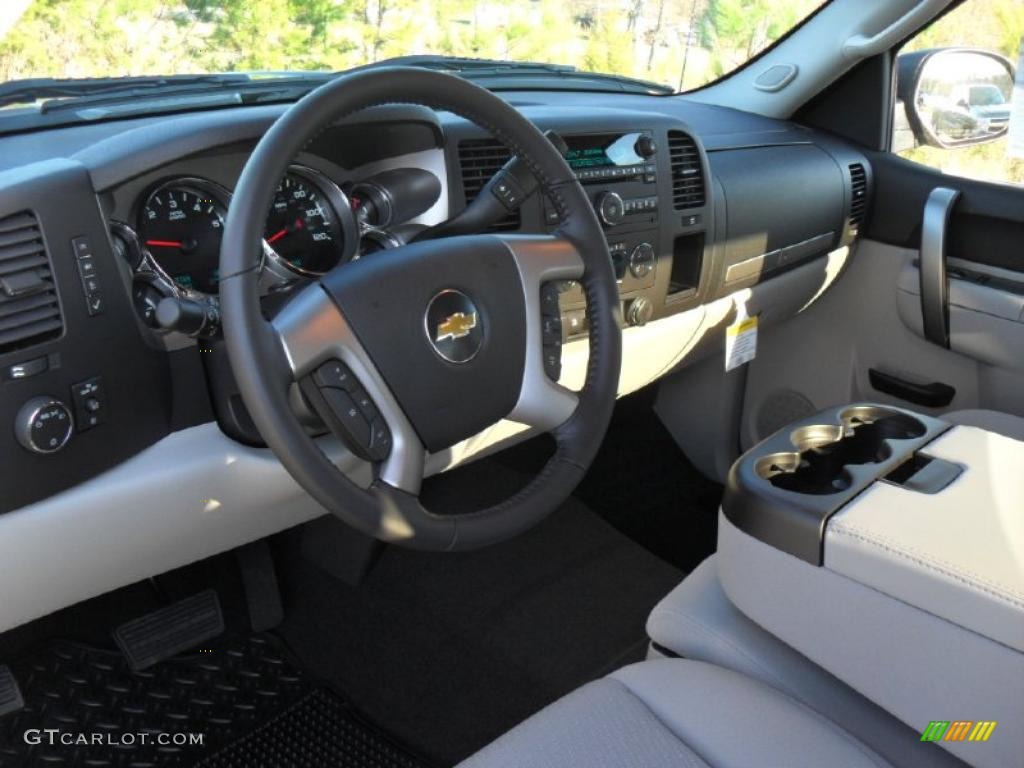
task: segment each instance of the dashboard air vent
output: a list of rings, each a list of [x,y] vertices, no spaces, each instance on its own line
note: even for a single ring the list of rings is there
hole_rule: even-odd
[[[851,186],[851,200],[850,204],[849,225],[851,229],[857,229],[863,221],[866,213],[867,195],[867,183],[865,170],[862,164],[856,163],[849,166]]]
[[[502,143],[494,139],[481,139],[465,140],[459,143],[458,152],[463,186],[467,205],[476,197],[487,182],[512,156],[511,151]],[[520,225],[520,214],[519,209],[490,227],[491,231],[505,231],[518,229]]]
[[[50,263],[35,216],[28,211],[0,218],[0,354],[8,352],[59,336],[63,326]]]
[[[703,206],[705,202],[705,194],[703,172],[700,154],[695,142],[689,135],[681,131],[669,131],[668,136],[673,192],[673,202],[675,210],[681,210]]]

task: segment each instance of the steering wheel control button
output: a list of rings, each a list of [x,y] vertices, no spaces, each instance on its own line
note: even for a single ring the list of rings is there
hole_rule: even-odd
[[[71,394],[77,428],[79,432],[85,431],[102,423],[106,417],[106,400],[101,377],[95,377],[88,380],[75,384],[71,388]]]
[[[390,455],[392,444],[392,436],[389,428],[383,418],[376,418],[371,425],[371,431],[370,442],[368,448],[370,456],[374,461],[382,461]]]
[[[503,170],[495,176],[491,189],[493,194],[506,209],[513,212],[519,206],[526,195],[521,186],[511,174]]]
[[[345,364],[337,360],[331,360],[321,365],[313,374],[313,379],[318,387],[333,387],[347,391],[351,391],[359,387],[358,381]]]
[[[485,338],[481,314],[475,304],[465,293],[452,289],[447,289],[435,295],[428,305],[424,317],[425,331],[429,342],[436,353],[446,361],[458,364],[467,363],[475,357],[481,349]]]
[[[542,316],[560,316],[560,310],[559,299],[560,291],[557,283],[553,282],[548,282],[543,285],[541,289],[540,304]]]
[[[48,396],[38,396],[25,403],[15,417],[15,436],[19,443],[28,451],[39,454],[49,454],[58,451],[66,445],[72,436],[73,428],[72,414],[66,405],[55,398]]]
[[[544,346],[561,344],[563,337],[563,328],[561,316],[542,316],[542,337]]]
[[[545,373],[551,380],[557,382],[561,375],[561,351],[560,347],[546,346],[543,349],[543,365]]]
[[[338,436],[354,454],[364,459],[376,461],[383,460],[391,451],[391,434],[372,399],[348,367],[338,360],[331,360],[318,367],[312,375],[301,380],[300,387],[309,404],[334,434]]]
[[[323,388],[321,392],[326,403],[337,420],[350,437],[352,442],[359,446],[367,446],[370,441],[370,424],[358,406],[349,394],[341,390],[332,388]]]
[[[361,386],[357,386],[349,391],[349,393],[366,420],[370,423],[380,415],[368,393]]]

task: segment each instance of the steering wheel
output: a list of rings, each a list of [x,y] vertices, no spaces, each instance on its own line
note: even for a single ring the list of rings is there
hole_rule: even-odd
[[[263,136],[242,172],[229,209],[220,258],[220,302],[228,354],[243,400],[263,439],[296,481],[328,510],[359,531],[379,539],[425,550],[467,550],[510,538],[547,516],[570,495],[588,468],[607,429],[615,399],[621,363],[618,292],[605,238],[589,200],[561,155],[532,123],[494,94],[461,78],[428,70],[394,67],[348,74],[319,87],[289,108]],[[263,318],[257,290],[263,225],[274,192],[291,159],[325,128],[365,108],[393,103],[413,103],[455,113],[488,130],[526,162],[559,213],[560,223],[553,235],[470,235],[418,242],[340,266],[299,291],[270,322]],[[468,514],[446,515],[427,511],[418,499],[426,456],[472,436],[505,417],[553,433],[558,449],[526,487],[501,503]],[[558,349],[544,342],[557,332],[557,281],[580,280],[585,292],[589,322],[589,359],[584,386],[578,394],[558,384],[543,356]],[[296,413],[310,407],[358,455],[374,463],[374,481],[364,488],[345,476],[320,449]]]

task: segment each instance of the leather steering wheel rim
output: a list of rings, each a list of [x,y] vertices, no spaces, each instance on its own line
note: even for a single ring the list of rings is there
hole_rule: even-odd
[[[604,235],[588,198],[559,152],[528,119],[494,94],[459,77],[422,69],[395,67],[350,73],[318,88],[290,107],[263,136],[242,172],[229,209],[220,258],[220,302],[228,355],[243,399],[262,437],[296,481],[328,510],[359,531],[379,539],[425,550],[464,550],[485,546],[511,537],[528,528],[558,507],[573,491],[593,459],[607,429],[615,399],[621,363],[618,290]],[[394,103],[413,103],[457,114],[488,130],[526,162],[557,211],[561,222],[552,237],[507,238],[500,243],[510,252],[529,251],[534,263],[569,249],[582,264],[577,278],[584,288],[589,322],[589,357],[585,381],[569,417],[550,429],[558,447],[545,466],[524,489],[499,504],[469,514],[440,515],[424,510],[417,495],[418,486],[397,487],[381,472],[367,489],[358,486],[336,467],[305,430],[292,409],[296,377],[294,354],[277,328],[262,315],[257,288],[263,226],[275,189],[292,159],[325,128],[366,108]],[[497,253],[496,235],[447,244],[459,251],[476,248]],[[299,292],[325,305],[323,280]],[[538,333],[529,318],[531,286],[525,283],[527,330]],[[423,249],[433,259],[448,241],[439,239]],[[328,273],[336,283],[353,273]],[[337,269],[353,269],[361,260]],[[331,307],[343,317],[345,307]],[[532,371],[541,361],[528,360]],[[526,353],[538,349],[529,342]]]

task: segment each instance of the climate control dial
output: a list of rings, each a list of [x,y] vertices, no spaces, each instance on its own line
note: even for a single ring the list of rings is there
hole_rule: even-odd
[[[72,436],[73,422],[71,411],[62,401],[49,396],[38,396],[26,402],[15,417],[15,435],[18,441],[25,449],[37,454],[47,454],[57,452],[66,445]]]
[[[642,242],[633,249],[629,259],[629,268],[632,275],[638,279],[642,279],[646,277],[654,270],[656,261],[656,254],[652,245],[646,242]]]

